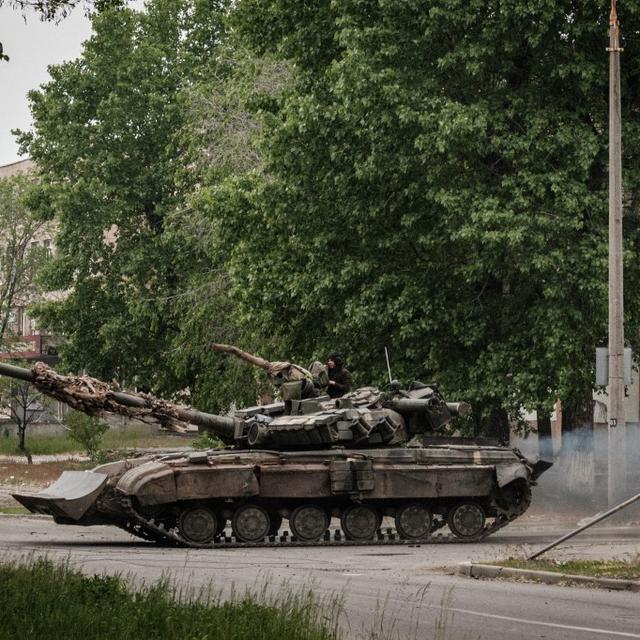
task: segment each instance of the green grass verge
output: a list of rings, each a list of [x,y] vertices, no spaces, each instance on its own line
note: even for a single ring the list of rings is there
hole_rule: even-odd
[[[546,560],[534,560],[530,561],[511,559],[488,563],[500,566],[523,569],[554,572],[584,576],[629,579],[640,579],[640,555],[630,560],[609,560],[605,561],[577,560],[562,562],[558,562]]]
[[[31,513],[25,508],[21,506],[15,507],[0,507],[0,514],[15,515],[23,515]]]
[[[121,578],[107,575],[85,576],[66,565],[57,565],[46,559],[33,559],[25,563],[8,562],[0,565],[0,601],[3,610],[0,639],[32,638],[52,640],[115,640],[137,638],[161,638],[165,640],[201,640],[217,638],[228,640],[321,640],[338,638],[336,621],[340,606],[339,601],[321,602],[310,591],[296,592],[285,588],[275,596],[267,595],[266,588],[259,592],[233,596],[225,601],[211,586],[193,595],[179,591],[167,580],[148,585],[134,586]]]
[[[190,439],[166,435],[151,436],[148,431],[134,428],[123,431],[114,428],[105,433],[100,445],[100,449],[118,449],[156,447],[171,447],[188,446],[192,443]],[[48,455],[68,453],[83,453],[82,446],[69,438],[66,434],[46,435],[40,434],[31,436],[27,432],[26,443],[27,448],[32,455]],[[18,436],[9,436],[0,436],[0,455],[22,455],[18,447]]]
[[[38,455],[55,454],[71,452],[81,452],[80,446],[70,440],[66,435],[38,435],[30,436],[27,433],[26,442],[26,447],[32,455]],[[15,436],[4,436],[0,438],[0,454],[5,455],[23,455],[18,448],[18,438]]]

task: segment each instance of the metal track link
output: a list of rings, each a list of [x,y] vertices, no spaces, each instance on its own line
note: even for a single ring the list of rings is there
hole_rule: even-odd
[[[478,543],[507,525],[522,514],[512,514],[508,517],[504,516],[498,517],[477,536],[466,538],[457,537],[452,534],[445,535],[437,533],[423,539],[402,539],[393,528],[378,529],[374,539],[360,541],[346,539],[343,532],[338,529],[332,532],[328,530],[322,539],[315,541],[301,541],[292,536],[285,530],[282,535],[269,537],[257,542],[242,542],[231,536],[219,536],[210,543],[200,544],[184,539],[176,529],[168,529],[155,523],[152,519],[147,519],[136,511],[130,500],[124,498],[122,505],[131,518],[131,522],[121,527],[131,534],[146,540],[176,546],[203,549],[308,547],[375,546],[419,546],[425,544],[445,544]]]

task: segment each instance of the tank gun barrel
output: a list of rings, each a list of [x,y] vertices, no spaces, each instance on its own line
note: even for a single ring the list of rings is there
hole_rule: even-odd
[[[35,374],[31,370],[5,363],[0,363],[0,375],[20,380],[31,383],[35,383]]]
[[[230,417],[221,416],[183,407],[172,405],[172,409],[178,419],[184,422],[196,425],[214,433],[219,436],[222,440],[231,442],[234,438],[236,421]],[[148,407],[148,403],[144,398],[117,391],[112,394],[113,399],[120,404],[128,407],[137,408],[144,408]]]
[[[123,412],[117,410],[119,406],[134,409],[132,417],[136,417],[135,410],[143,411],[145,415],[156,419],[161,423],[173,418],[185,423],[193,424],[213,432],[224,441],[232,442],[235,436],[236,422],[234,418],[211,414],[146,397],[109,389],[105,393],[103,388],[92,394],[88,388],[72,389],[77,383],[77,379],[70,376],[63,376],[49,370],[49,378],[55,380],[55,385],[41,384],[36,371],[5,363],[0,363],[0,374],[12,378],[33,384],[43,393],[66,403],[78,410],[94,414],[99,411]]]

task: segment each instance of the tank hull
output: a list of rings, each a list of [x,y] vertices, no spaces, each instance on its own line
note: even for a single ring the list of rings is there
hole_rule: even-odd
[[[401,519],[415,524],[399,536],[408,539],[428,539],[434,531],[447,525],[458,539],[478,539],[523,513],[529,505],[530,486],[535,483],[536,468],[515,450],[507,448],[454,445],[362,450],[337,449],[299,452],[244,450],[216,450],[149,457],[105,465],[88,472],[67,472],[53,485],[39,494],[14,494],[15,498],[32,511],[51,514],[59,523],[85,525],[109,523],[126,528],[141,527],[149,537],[194,546],[208,546],[229,535],[241,542],[256,543],[276,534],[283,519],[289,519],[289,528],[305,541],[323,540],[332,518],[339,518],[345,538],[373,540],[384,517],[392,517],[402,531]],[[456,527],[451,517],[466,516],[466,528]]]

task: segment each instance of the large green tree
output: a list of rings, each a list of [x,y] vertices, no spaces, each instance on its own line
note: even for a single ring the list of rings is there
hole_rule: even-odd
[[[65,302],[42,309],[42,320],[69,336],[65,362],[103,376],[121,375],[167,391],[189,384],[200,406],[213,408],[236,387],[252,381],[246,369],[216,358],[205,350],[209,338],[233,340],[268,357],[304,361],[336,347],[346,350],[359,382],[384,381],[383,347],[389,346],[396,377],[433,376],[448,393],[475,401],[477,428],[504,429],[507,414],[527,405],[547,412],[558,395],[573,415],[590,403],[594,347],[606,340],[606,309],[607,9],[595,2],[455,0],[320,0],[316,2],[241,0],[232,4],[232,35],[221,48],[227,9],[223,3],[154,0],[146,13],[107,9],[94,18],[95,34],[78,61],[52,69],[53,80],[32,96],[35,128],[22,142],[43,169],[43,184],[35,204],[61,218],[60,256],[49,274],[49,286],[71,291]],[[637,250],[638,166],[638,88],[640,8],[622,7],[623,33],[633,34],[624,44],[627,323],[631,343],[639,314]]]
[[[264,109],[263,170],[250,178],[210,190],[200,204],[220,224],[219,251],[225,256],[245,326],[252,327],[256,342],[275,332],[287,353],[309,356],[335,345],[345,349],[362,380],[383,379],[383,346],[390,346],[396,376],[434,376],[451,396],[461,395],[477,403],[477,427],[504,428],[507,414],[524,405],[548,410],[559,395],[570,410],[590,403],[594,347],[606,342],[607,194],[607,6],[591,1],[393,0],[307,2],[242,0],[235,11],[235,28],[258,55],[267,52],[288,61],[296,71],[296,83],[275,108]],[[625,167],[627,314],[628,337],[633,345],[638,318],[637,212],[640,180],[638,98],[640,8],[630,4],[620,10],[623,32],[635,35],[624,43],[623,103]]]
[[[41,177],[40,188],[30,203],[44,217],[55,217],[60,229],[56,241],[58,253],[46,276],[49,288],[68,291],[65,300],[40,306],[40,320],[48,327],[69,337],[62,351],[66,365],[75,369],[85,368],[104,378],[118,377],[127,384],[136,382],[165,392],[190,381],[187,373],[178,381],[168,361],[179,324],[179,309],[175,302],[183,287],[180,265],[186,260],[175,234],[168,233],[168,217],[185,205],[175,182],[185,154],[175,136],[186,120],[180,97],[205,68],[214,73],[217,63],[216,50],[224,31],[225,1],[212,0],[153,0],[142,13],[125,8],[107,8],[92,18],[93,34],[79,59],[49,68],[52,80],[30,95],[34,124],[33,130],[21,134],[22,149],[36,161]]]

